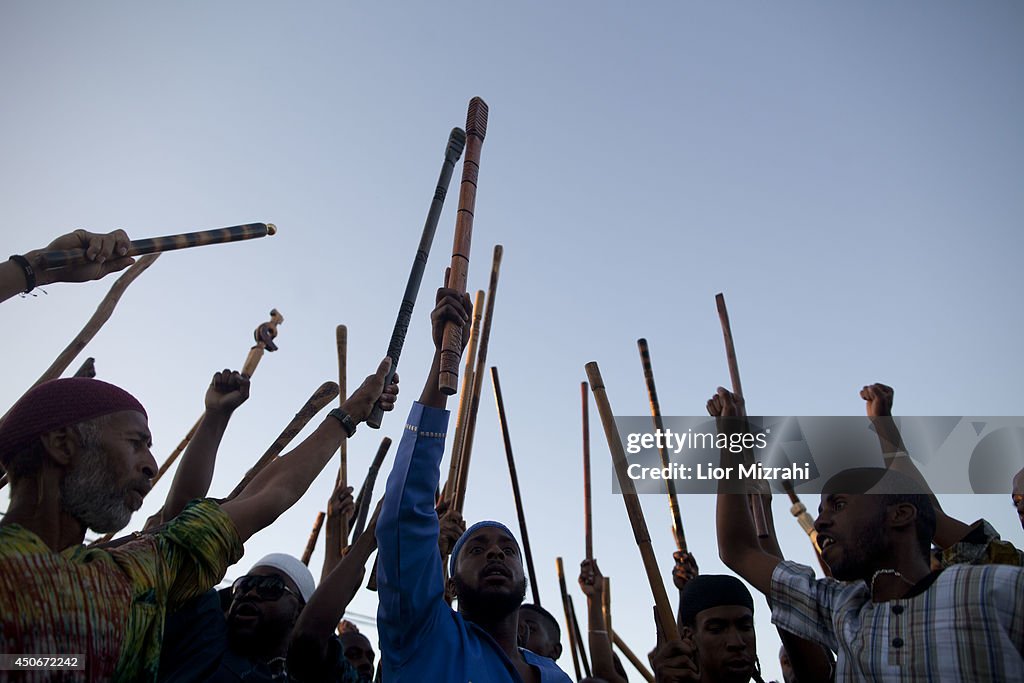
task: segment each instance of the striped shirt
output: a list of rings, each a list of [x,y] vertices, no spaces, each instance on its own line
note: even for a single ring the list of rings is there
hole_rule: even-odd
[[[240,559],[244,549],[233,523],[214,501],[196,501],[159,531],[109,550],[73,546],[55,553],[35,534],[16,523],[0,527],[0,652],[25,654],[84,655],[85,671],[4,673],[12,680],[37,681],[61,680],[76,681],[156,681],[166,611],[210,589],[221,580],[228,566]]]
[[[910,597],[874,604],[864,581],[842,582],[831,579],[815,579],[812,568],[782,560],[773,572],[771,588],[772,623],[797,635],[821,643],[838,653],[836,681],[904,682],[911,683],[937,682],[1024,681],[1024,569],[1008,566],[954,566],[941,571],[926,588]]]

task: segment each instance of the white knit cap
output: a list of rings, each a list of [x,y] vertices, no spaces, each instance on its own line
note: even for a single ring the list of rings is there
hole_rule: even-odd
[[[298,559],[290,555],[282,553],[272,553],[267,555],[254,564],[254,567],[260,566],[274,568],[286,575],[295,583],[299,590],[304,602],[308,602],[315,589],[315,580],[309,569]]]

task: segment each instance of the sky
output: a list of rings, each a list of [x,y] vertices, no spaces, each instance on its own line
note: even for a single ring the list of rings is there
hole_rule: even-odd
[[[0,183],[6,248],[21,254],[79,226],[100,233],[120,227],[139,238],[263,221],[279,226],[275,237],[166,254],[128,290],[112,317],[81,356],[95,356],[99,378],[128,388],[148,407],[158,461],[167,455],[201,413],[203,393],[214,371],[243,364],[254,328],[276,307],[283,315],[276,352],[265,356],[223,442],[211,494],[226,494],[320,383],[337,377],[335,325],[348,325],[350,388],[383,358],[451,127],[464,125],[468,99],[481,95],[491,108],[476,205],[469,288],[486,288],[493,245],[505,247],[487,363],[498,366],[544,605],[558,614],[554,557],[564,556],[571,586],[583,553],[580,397],[585,362],[598,360],[616,415],[648,414],[636,339],[648,338],[664,414],[701,415],[707,398],[729,378],[713,295],[726,295],[750,415],[860,415],[860,387],[880,380],[895,387],[895,412],[904,415],[1020,415],[1023,368],[1018,358],[1024,167],[1024,9],[1014,2],[722,3],[340,3],[324,2],[36,3],[17,0],[0,4]],[[595,555],[611,581],[615,628],[637,653],[654,643],[649,592],[592,403]],[[78,332],[113,281],[53,286],[37,296],[5,302],[7,367],[0,402],[12,404]],[[364,426],[349,445],[350,472],[361,477],[383,435],[397,439],[430,364],[429,310],[450,255],[460,164],[441,221],[400,365],[403,393],[378,434]],[[516,520],[489,380],[482,396],[465,516]],[[335,463],[294,508],[250,540],[231,580],[268,552],[301,553],[314,518],[331,492]],[[687,538],[703,572],[724,572],[714,539],[712,495],[681,500]],[[946,511],[968,522],[982,515],[1019,547],[1024,541],[1008,496],[943,496]],[[673,544],[665,501],[648,495],[642,503],[669,589]],[[814,563],[806,537],[777,496],[774,513],[787,557]],[[777,638],[759,595],[755,617],[764,673],[778,677]],[[160,505],[167,484],[159,485],[133,523],[133,529]],[[376,596],[361,590],[350,611],[373,616]]]

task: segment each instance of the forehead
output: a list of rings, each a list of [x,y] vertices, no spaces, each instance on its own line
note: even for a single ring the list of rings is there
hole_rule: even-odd
[[[467,540],[467,545],[472,544],[509,543],[515,545],[517,542],[512,536],[501,529],[496,527],[484,527],[474,532]]]
[[[136,432],[140,432],[149,435],[148,419],[141,413],[133,410],[127,410],[110,414],[104,418],[102,431],[121,432],[129,431]]]
[[[703,610],[697,614],[696,623],[699,629],[704,624],[710,621],[717,620],[731,622],[746,620],[752,621],[753,617],[752,611],[748,607],[737,605],[723,605]]]
[[[360,633],[346,633],[339,637],[341,641],[346,649],[356,648],[360,648],[368,650],[372,650],[370,642],[365,636]]]

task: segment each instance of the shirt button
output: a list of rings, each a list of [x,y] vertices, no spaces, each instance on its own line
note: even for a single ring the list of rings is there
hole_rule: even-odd
[[[903,638],[897,637],[892,640],[892,646],[895,648],[901,648],[904,644]]]
[[[905,608],[901,605],[894,605],[892,608],[892,612],[897,615],[899,615],[903,613],[904,609]]]

